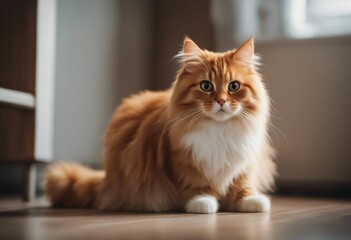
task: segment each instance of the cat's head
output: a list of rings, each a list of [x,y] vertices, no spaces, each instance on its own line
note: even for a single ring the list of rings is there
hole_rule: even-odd
[[[177,56],[180,60],[181,66],[174,84],[174,90],[172,98],[172,103],[178,112],[186,112],[190,115],[222,122],[240,119],[244,121],[249,119],[250,116],[267,115],[268,109],[268,98],[263,84],[261,78],[256,69],[257,65],[257,58],[254,53],[254,43],[252,38],[245,43],[240,48],[221,53],[216,53],[200,49],[190,38],[185,38],[182,51]]]

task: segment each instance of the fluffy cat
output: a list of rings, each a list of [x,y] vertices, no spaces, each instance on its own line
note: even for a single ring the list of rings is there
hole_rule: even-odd
[[[60,163],[50,166],[44,177],[44,185],[46,194],[53,205],[73,207],[91,207],[103,210],[128,211],[185,211],[191,213],[214,213],[218,211],[263,212],[270,210],[270,200],[262,193],[271,189],[276,166],[272,160],[274,152],[268,140],[267,127],[269,120],[269,98],[260,76],[256,69],[253,40],[249,40],[238,49],[220,53],[216,53],[200,49],[190,38],[185,38],[182,51],[177,56],[182,63],[171,89],[156,92],[146,91],[127,98],[115,112],[104,136],[104,149],[103,153],[104,171],[95,171],[74,163]]]

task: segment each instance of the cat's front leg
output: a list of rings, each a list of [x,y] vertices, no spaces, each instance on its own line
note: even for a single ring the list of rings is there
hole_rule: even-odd
[[[186,212],[191,213],[198,213],[203,214],[216,213],[218,210],[218,202],[216,198],[214,196],[206,194],[201,194],[203,195],[196,195],[191,198],[186,202],[186,207],[185,205]]]
[[[229,189],[227,195],[220,201],[221,205],[221,210],[225,211],[248,212],[246,213],[261,212],[266,212],[270,211],[271,207],[270,199],[266,196],[260,193],[250,186],[250,182],[246,177],[248,176],[241,176],[235,179],[232,185]]]

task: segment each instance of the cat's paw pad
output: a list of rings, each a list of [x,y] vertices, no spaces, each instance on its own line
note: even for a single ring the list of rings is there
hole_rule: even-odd
[[[238,211],[241,212],[266,212],[270,211],[271,207],[271,205],[270,201],[266,196],[257,194],[258,195],[254,195],[248,196],[242,199],[238,202]]]
[[[186,212],[191,213],[201,213],[205,214],[212,213],[216,213],[218,209],[218,203],[215,197],[208,195],[199,195],[190,199],[186,204]]]

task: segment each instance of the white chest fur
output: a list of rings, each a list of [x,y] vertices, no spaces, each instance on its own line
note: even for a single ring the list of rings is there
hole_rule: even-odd
[[[183,137],[182,142],[183,146],[192,150],[193,157],[195,165],[201,169],[212,185],[218,189],[221,193],[225,193],[227,188],[235,176],[239,174],[248,163],[253,160],[255,154],[260,147],[263,137],[263,130],[256,126],[251,129],[243,128],[243,126],[232,124],[234,123],[213,122],[206,124],[196,131],[189,133]]]

